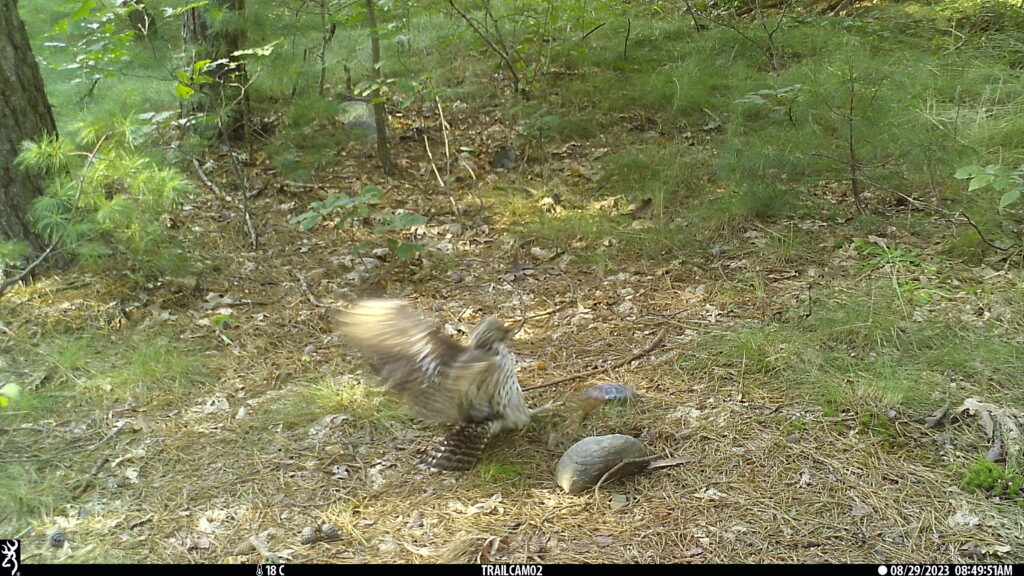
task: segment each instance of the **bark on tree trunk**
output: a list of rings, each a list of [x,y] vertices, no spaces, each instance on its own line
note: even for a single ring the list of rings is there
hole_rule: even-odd
[[[375,119],[378,156],[379,161],[385,174],[394,175],[395,169],[391,157],[388,137],[386,108],[379,89],[374,89],[372,95]],[[366,0],[367,20],[370,31],[371,42],[372,76],[379,85],[381,79],[380,65],[381,57],[380,45],[374,4],[374,0]]]
[[[39,139],[45,135],[58,135],[39,68],[31,49],[26,29],[16,10],[16,0],[0,0],[0,103],[0,239],[26,241],[36,252],[45,249],[45,240],[31,229],[27,215],[29,203],[43,193],[43,183],[37,178],[20,170],[14,163],[23,141]]]
[[[186,47],[192,47],[193,55],[191,61],[184,63],[189,70],[193,62],[207,60],[217,63],[203,73],[213,78],[214,82],[198,87],[203,97],[192,99],[182,112],[186,115],[193,113],[218,113],[220,117],[220,131],[223,136],[234,138],[248,135],[250,118],[247,95],[245,89],[247,78],[244,61],[232,54],[240,50],[245,42],[245,28],[239,24],[223,25],[217,33],[210,32],[203,7],[194,7],[184,12],[183,29],[183,41]],[[240,20],[245,11],[245,0],[211,0],[208,4]]]

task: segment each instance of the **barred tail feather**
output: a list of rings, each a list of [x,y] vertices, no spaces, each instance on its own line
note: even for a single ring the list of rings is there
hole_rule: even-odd
[[[469,471],[481,456],[488,441],[495,431],[495,422],[490,421],[460,425],[451,431],[445,438],[440,445],[432,449],[423,457],[422,464],[427,468],[444,471]]]

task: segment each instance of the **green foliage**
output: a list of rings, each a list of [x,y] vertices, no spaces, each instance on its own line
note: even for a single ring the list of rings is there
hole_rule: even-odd
[[[77,9],[61,20],[54,26],[51,32],[53,36],[68,36],[74,43],[70,45],[60,44],[61,49],[68,50],[74,55],[73,61],[64,65],[64,69],[78,71],[81,80],[114,76],[116,72],[113,67],[129,60],[132,46],[133,31],[122,29],[121,24],[130,8],[126,6],[98,4],[96,0],[83,0]]]
[[[300,230],[308,231],[318,225],[324,217],[331,215],[336,211],[340,212],[337,216],[340,222],[346,223],[354,219],[366,217],[369,213],[369,206],[378,203],[384,192],[381,188],[374,186],[366,186],[359,195],[350,197],[344,194],[334,194],[324,200],[312,203],[307,211],[290,219],[289,222],[299,224]]]
[[[998,204],[999,209],[1002,210],[1020,200],[1021,194],[1024,189],[1024,165],[1019,166],[1015,171],[1007,167],[998,165],[989,165],[984,167],[975,165],[961,167],[955,174],[955,178],[969,181],[968,191],[989,187],[997,192],[1002,192]]]
[[[329,216],[333,218],[335,227],[352,225],[369,216],[371,206],[379,203],[384,191],[378,186],[366,186],[359,195],[350,197],[344,194],[334,194],[323,200],[310,204],[307,211],[290,219],[289,222],[298,224],[302,231],[309,231],[318,225],[321,221]],[[404,211],[396,211],[383,212],[379,223],[372,231],[378,234],[385,234],[389,232],[397,232],[423,225],[428,220],[424,216]],[[397,257],[403,260],[413,259],[424,248],[417,244],[396,240],[392,238],[385,238],[384,243]],[[356,245],[356,250],[366,247],[364,242]]]
[[[24,258],[31,253],[31,249],[29,245],[22,241],[10,241],[0,240],[0,282],[5,278],[5,270],[7,266],[20,262]]]
[[[69,473],[65,470],[48,470],[44,472],[33,467],[30,462],[15,462],[5,463],[5,473],[0,475],[0,527],[11,529],[11,534],[16,525],[21,525],[38,516],[42,512],[51,512],[55,502],[65,501],[70,495]]]
[[[104,124],[80,124],[73,138],[48,138],[38,142],[26,142],[16,161],[19,165],[48,179],[47,190],[30,206],[30,216],[36,229],[63,251],[88,261],[98,261],[102,258],[113,257],[129,267],[146,274],[161,274],[180,269],[186,259],[179,250],[172,247],[161,219],[181,204],[190,189],[183,175],[175,169],[163,167],[140,150],[154,132],[153,116],[111,118]]]
[[[217,314],[210,319],[216,328],[220,329],[224,329],[229,328],[233,325],[237,323],[237,321],[233,316],[226,314]]]
[[[869,256],[870,260],[865,265],[866,269],[872,269],[882,268],[889,265],[901,265],[906,264],[916,266],[922,265],[919,259],[914,256],[911,250],[905,247],[899,246],[890,247],[886,244],[878,241],[872,241],[866,238],[855,238],[853,245],[855,250],[862,255]]]
[[[208,59],[195,61],[186,71],[178,71],[176,75],[178,82],[175,89],[176,94],[181,100],[186,100],[192,97],[201,86],[209,84],[213,82],[213,78],[204,72],[211,69],[213,62]]]
[[[929,412],[946,398],[950,385],[944,374],[951,370],[976,386],[979,394],[1015,398],[1022,353],[1017,339],[1007,339],[1000,326],[966,323],[957,317],[932,312],[937,302],[955,299],[955,291],[932,285],[910,286],[909,278],[919,278],[926,270],[917,267],[901,273],[897,270],[878,271],[878,280],[863,282],[858,290],[846,285],[840,290],[818,290],[808,307],[786,312],[783,317],[773,316],[762,324],[729,330],[718,337],[703,339],[695,349],[680,357],[680,367],[692,373],[740,375],[745,386],[763,393],[805,401],[812,398],[830,413],[883,413],[898,407]],[[901,280],[898,287],[893,285],[893,275]]]
[[[747,94],[742,98],[735,101],[738,103],[748,103],[760,106],[767,106],[777,111],[784,112],[790,122],[795,122],[793,115],[793,106],[801,100],[801,91],[803,87],[801,84],[796,84],[778,89],[767,89]]]
[[[304,181],[322,173],[334,164],[340,151],[347,145],[358,139],[359,134],[338,125],[345,111],[334,99],[313,94],[304,94],[297,97],[286,106],[285,119],[266,147],[273,168],[281,172],[284,177]]]
[[[944,0],[938,4],[938,11],[953,20],[958,30],[962,30],[971,33],[979,33],[983,32],[994,33],[1003,32],[1017,34],[1024,28],[1024,12],[1017,2],[1013,2],[1009,0]]]
[[[1021,499],[1021,489],[1024,484],[1024,475],[1019,471],[1009,467],[1005,468],[984,458],[980,458],[964,472],[960,487],[969,492],[976,492],[981,494],[1013,500]]]
[[[113,341],[99,333],[87,333],[70,336],[51,336],[39,351],[53,375],[54,387],[34,396],[41,402],[49,406],[41,406],[39,410],[51,410],[68,403],[91,406],[106,406],[125,401],[133,396],[150,395],[154,402],[174,403],[194,392],[195,388],[208,380],[209,374],[204,359],[189,346],[153,332],[139,332],[123,336]]]

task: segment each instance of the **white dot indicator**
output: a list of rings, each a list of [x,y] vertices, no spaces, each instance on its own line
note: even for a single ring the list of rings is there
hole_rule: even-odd
[[[887,566],[883,565],[880,565],[877,570],[879,575],[881,576],[885,576],[888,572]]]

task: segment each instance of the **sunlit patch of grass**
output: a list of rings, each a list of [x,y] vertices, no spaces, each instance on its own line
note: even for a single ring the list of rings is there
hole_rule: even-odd
[[[882,280],[865,284],[858,292],[842,291],[816,295],[809,316],[795,316],[777,323],[739,328],[713,339],[702,339],[698,344],[698,370],[727,370],[747,388],[769,390],[790,398],[817,402],[831,414],[869,410],[882,412],[899,406],[919,412],[943,403],[950,393],[949,373],[967,379],[983,393],[1000,395],[1011,402],[1014,377],[1021,364],[1020,344],[1000,333],[999,326],[961,323],[958,318],[936,315],[927,322],[914,320],[915,306],[930,304],[931,297],[916,304],[907,291],[898,291],[890,281]],[[690,358],[681,358],[688,365]]]
[[[144,396],[164,402],[175,403],[191,392],[195,385],[209,381],[209,376],[202,357],[181,344],[172,342],[157,334],[140,333],[112,342],[107,334],[96,334],[80,336],[50,355],[52,361],[68,382],[73,382],[75,389],[97,402],[112,403],[125,401],[134,396]]]
[[[135,340],[126,352],[121,365],[107,376],[115,389],[126,391],[131,394],[142,395],[158,398],[162,397],[169,401],[175,402],[194,391],[195,386],[209,381],[210,376],[202,356],[193,350],[160,337],[152,338],[144,337]]]
[[[99,353],[92,339],[87,337],[55,337],[46,347],[43,353],[47,362],[55,370],[55,374],[60,382],[73,381]]]
[[[552,215],[536,214],[536,219],[523,223],[522,230],[527,236],[544,241],[560,248],[569,248],[573,243],[597,244],[620,233],[622,221],[614,217],[601,214],[595,214],[584,211],[567,210],[564,214]]]
[[[48,470],[44,472],[29,463],[15,462],[5,462],[4,473],[0,475],[0,531],[13,537],[25,529],[26,523],[42,514],[48,514],[57,503],[64,503],[69,496],[69,478],[71,474],[65,470]]]
[[[119,333],[113,340],[109,333],[89,332],[70,336],[51,337],[36,353],[47,376],[23,396],[37,410],[55,410],[67,403],[104,406],[125,402],[131,398],[147,397],[155,405],[180,402],[182,398],[193,392],[196,386],[208,382],[210,377],[204,357],[187,344],[170,340],[158,332]]]
[[[522,479],[524,476],[524,472],[519,464],[485,457],[483,461],[474,470],[474,474],[485,483],[489,485],[497,485],[509,483]]]
[[[310,426],[329,414],[341,413],[352,417],[357,424],[378,432],[391,431],[397,423],[409,421],[410,417],[398,400],[382,390],[361,382],[360,378],[326,379],[306,384],[300,381],[290,388],[287,395],[260,419],[280,424],[289,429],[295,429]]]

